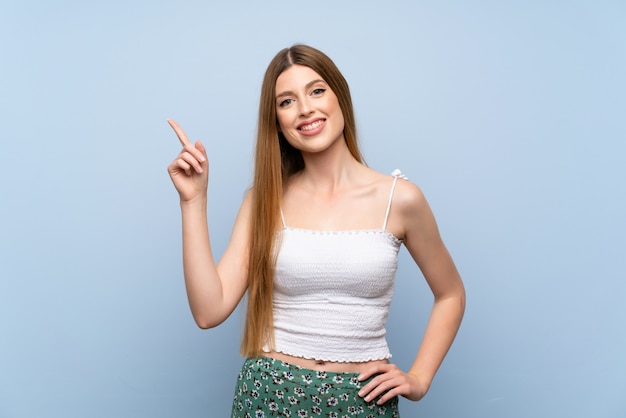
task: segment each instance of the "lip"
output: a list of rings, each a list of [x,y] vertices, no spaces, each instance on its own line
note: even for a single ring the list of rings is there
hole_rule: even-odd
[[[324,128],[326,124],[326,118],[317,118],[311,120],[305,121],[297,125],[297,129],[300,134],[306,136],[312,136],[317,134],[321,132]],[[317,123],[322,122],[317,126],[312,129],[306,130],[302,130],[302,127]]]

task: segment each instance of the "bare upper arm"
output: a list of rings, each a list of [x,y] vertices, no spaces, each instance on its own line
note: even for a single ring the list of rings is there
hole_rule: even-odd
[[[398,181],[394,195],[393,201],[395,209],[393,214],[399,222],[397,226],[406,247],[422,272],[435,297],[441,297],[463,289],[461,278],[451,257],[442,239],[433,213],[421,189],[416,185],[408,181]]]
[[[217,265],[218,273],[222,283],[223,299],[233,311],[247,290],[247,282],[249,251],[249,246],[251,223],[251,191],[247,191],[236,218],[229,242],[224,252]]]

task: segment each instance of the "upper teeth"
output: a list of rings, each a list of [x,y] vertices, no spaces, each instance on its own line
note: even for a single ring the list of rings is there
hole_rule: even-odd
[[[319,120],[307,125],[300,127],[300,129],[306,131],[314,129],[320,126],[323,122],[322,120]]]

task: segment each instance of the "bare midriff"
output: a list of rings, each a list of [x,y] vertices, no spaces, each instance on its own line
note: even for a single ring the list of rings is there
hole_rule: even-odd
[[[273,351],[268,353],[263,353],[263,355],[298,366],[309,369],[331,372],[350,373],[362,373],[372,366],[378,364],[387,364],[388,360],[384,359],[380,360],[374,360],[363,362],[345,362],[325,361],[293,356],[278,352]]]

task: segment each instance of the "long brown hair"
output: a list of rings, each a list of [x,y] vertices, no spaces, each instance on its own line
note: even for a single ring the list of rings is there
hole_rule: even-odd
[[[304,162],[300,151],[291,146],[278,130],[277,124],[275,88],[277,79],[281,73],[293,65],[301,65],[309,67],[320,75],[337,97],[344,119],[344,136],[349,150],[357,161],[363,161],[357,142],[355,118],[348,84],[333,61],[322,52],[309,46],[298,44],[280,51],[270,63],[266,71],[262,85],[259,109],[254,178],[252,190],[252,211],[248,274],[248,303],[244,333],[241,348],[242,356],[252,356],[259,355],[264,345],[273,346],[273,313],[272,296],[276,256],[275,246],[280,224],[280,211],[284,185],[291,175],[304,169]]]

